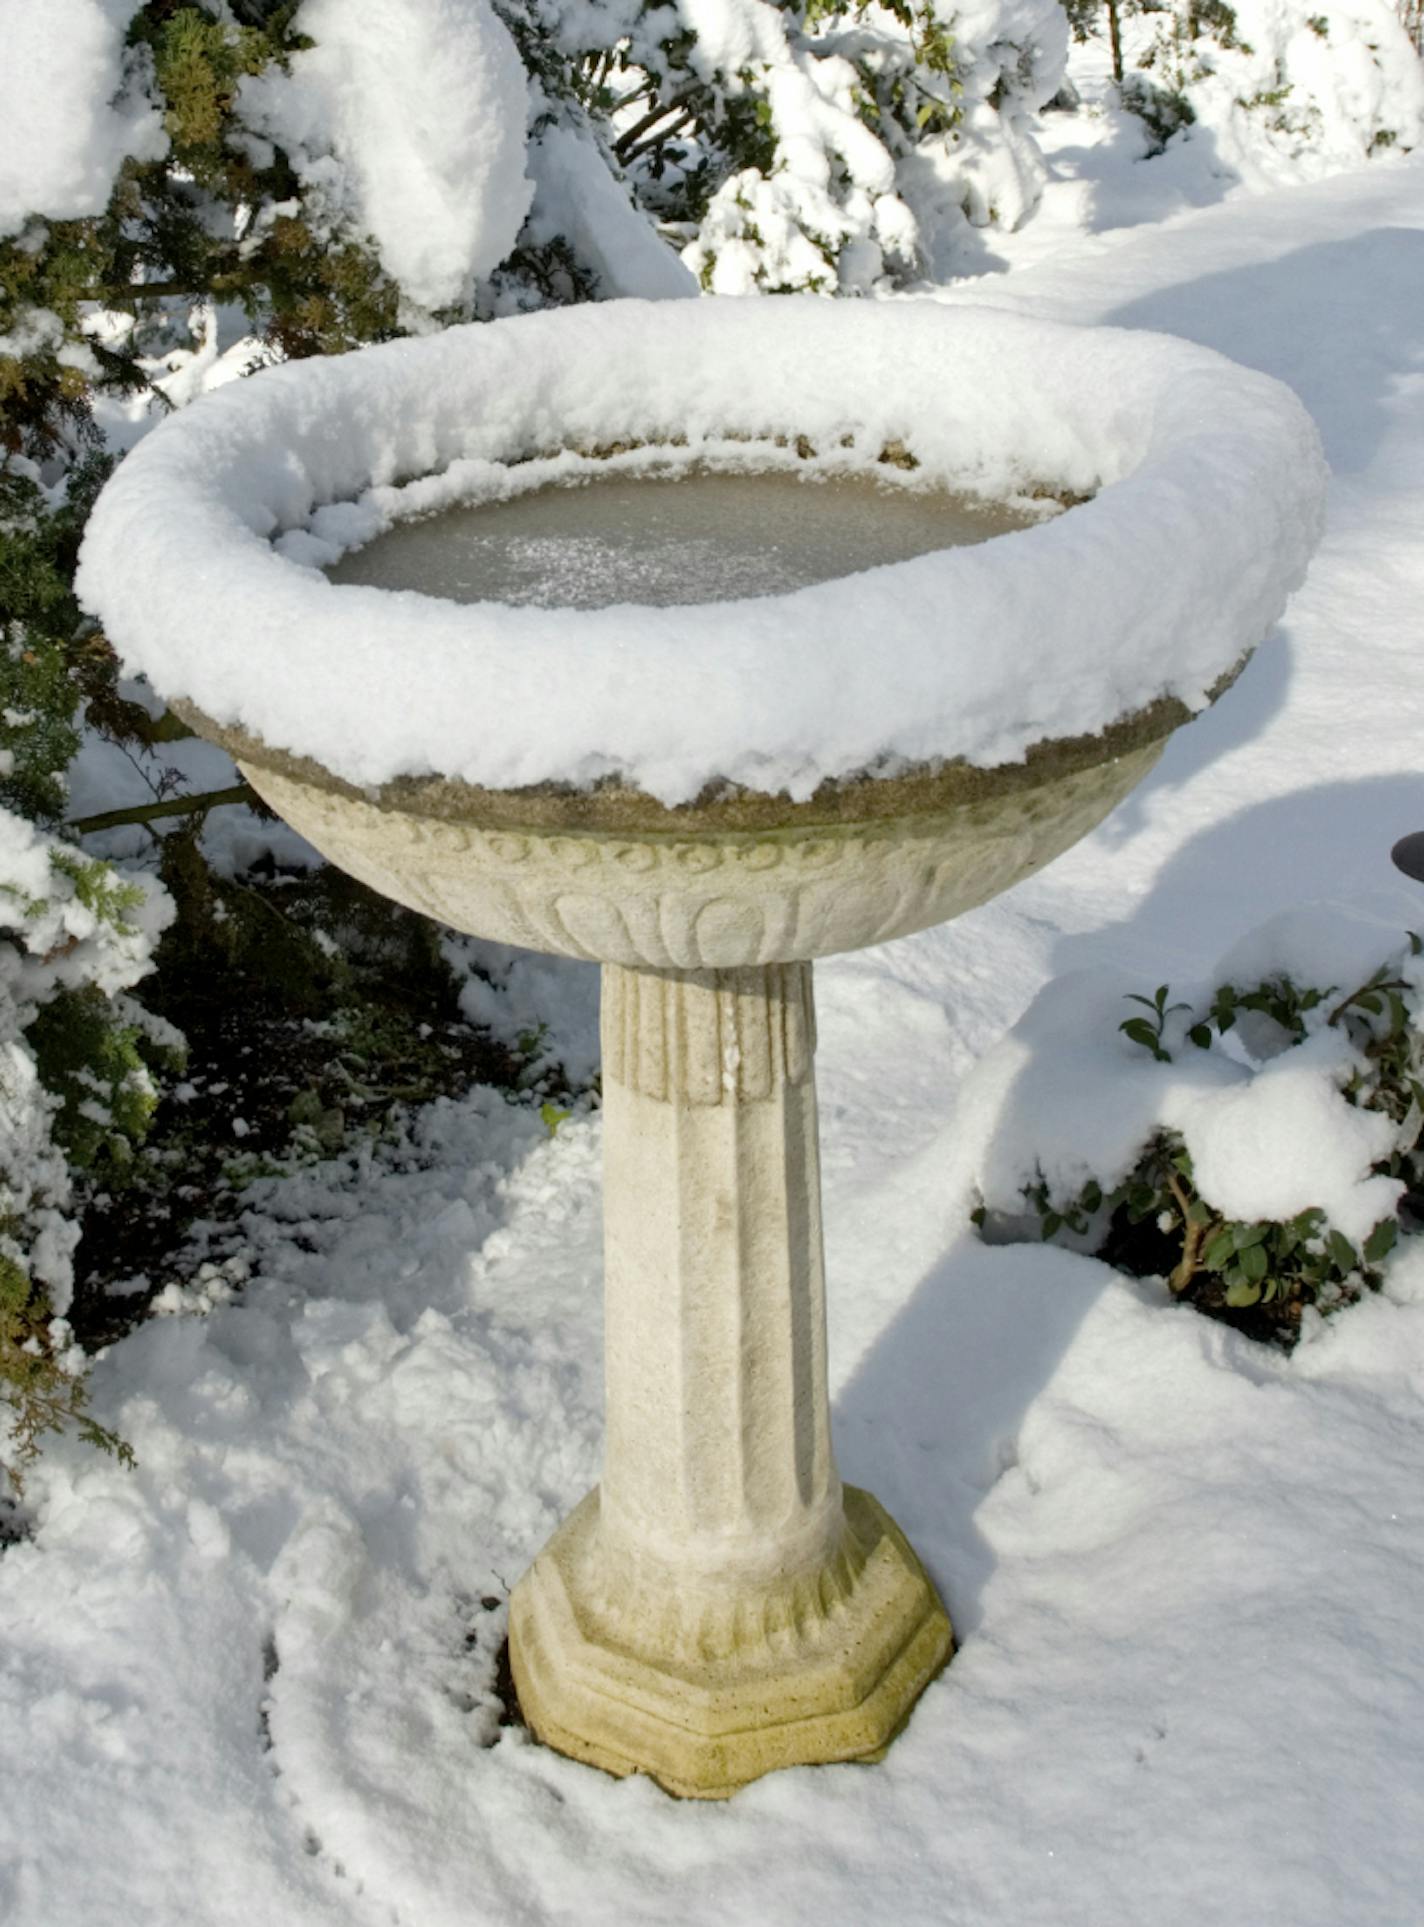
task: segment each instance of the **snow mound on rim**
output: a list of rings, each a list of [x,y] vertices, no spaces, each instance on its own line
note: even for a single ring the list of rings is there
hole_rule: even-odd
[[[90,522],[77,584],[126,662],[158,687],[362,785],[433,772],[496,788],[620,775],[671,805],[719,778],[803,798],[828,778],[935,757],[1001,765],[1044,738],[1089,733],[1167,693],[1194,707],[1279,616],[1320,535],[1325,471],[1314,423],[1283,385],[1174,338],[1029,320],[989,308],[778,301],[612,302],[479,325],[272,370],[208,396],[144,440],[103,493]],[[1094,498],[1035,528],[773,596],[675,608],[520,609],[333,583],[272,545],[320,518],[326,535],[349,513],[354,540],[370,539],[372,492],[444,473],[449,493],[491,485],[495,464],[683,435],[689,455],[733,437],[810,439],[821,467],[873,467],[886,444],[903,443],[920,461],[915,480],[1001,498],[1039,490]]]

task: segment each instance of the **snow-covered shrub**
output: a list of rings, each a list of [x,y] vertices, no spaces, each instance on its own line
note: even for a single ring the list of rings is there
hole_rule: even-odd
[[[87,632],[73,594],[72,581],[79,539],[92,499],[111,466],[92,452],[84,453],[47,489],[37,464],[15,454],[0,464],[0,661],[0,804],[42,822],[55,822],[65,809],[64,772],[79,747],[78,713],[81,691],[74,641]]]
[[[1379,925],[1336,913],[1278,919],[1226,960],[1231,974],[1211,991],[1174,997],[1166,984],[1147,997],[1096,975],[1051,984],[969,1081],[965,1101],[969,1129],[981,1137],[978,1222],[991,1239],[1039,1235],[1096,1253],[1139,1275],[1164,1275],[1173,1293],[1208,1313],[1243,1316],[1248,1329],[1292,1342],[1306,1305],[1329,1311],[1376,1285],[1424,1183],[1424,965],[1417,936],[1393,949]]]
[[[1158,143],[1209,144],[1212,164],[1256,189],[1287,180],[1316,178],[1357,164],[1375,154],[1412,150],[1424,137],[1424,73],[1407,27],[1389,0],[1188,0],[1151,5],[1145,0],[1123,0],[1110,12],[1080,2],[1073,11],[1075,27],[1117,25],[1115,57],[1125,104],[1143,116]]]
[[[115,1449],[118,1443],[85,1415],[81,1355],[67,1325],[78,1231],[70,1211],[75,1171],[109,1171],[126,1163],[149,1123],[157,1097],[148,1062],[156,1054],[175,1054],[179,1042],[124,993],[149,969],[153,945],[170,912],[165,893],[145,878],[125,878],[7,811],[0,811],[0,1468],[16,1481],[40,1434],[73,1419],[93,1442]]]
[[[705,286],[719,292],[861,289],[926,268],[953,273],[970,226],[1016,226],[1036,203],[1044,175],[1030,116],[1060,85],[1068,35],[1055,0],[863,0],[680,0],[643,15],[618,53],[613,101],[619,156],[630,169],[642,202],[690,235],[684,257]]]

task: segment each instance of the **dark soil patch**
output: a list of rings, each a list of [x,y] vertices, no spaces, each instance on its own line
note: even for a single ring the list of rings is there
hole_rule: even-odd
[[[502,1729],[510,1727],[525,1727],[527,1723],[520,1707],[512,1669],[509,1640],[507,1636],[500,1646],[496,1660],[495,1693],[500,1703],[499,1725]]]
[[[211,1248],[216,1228],[237,1224],[251,1180],[339,1154],[364,1140],[395,1136],[404,1113],[443,1096],[458,1097],[477,1082],[529,1095],[527,1060],[460,1017],[457,982],[440,954],[438,926],[383,901],[334,870],[291,876],[274,870],[230,883],[214,877],[168,838],[164,874],[184,909],[159,948],[157,973],[139,987],[144,1006],[178,1028],[187,1040],[186,1064],[158,1071],[162,1097],[147,1138],[129,1166],[91,1179],[83,1202],[72,1323],[86,1350],[110,1343],[141,1322],[156,1291],[184,1270],[183,1254],[197,1228]]]
[[[0,1493],[0,1553],[8,1546],[22,1542],[30,1536],[30,1522],[15,1498]]]

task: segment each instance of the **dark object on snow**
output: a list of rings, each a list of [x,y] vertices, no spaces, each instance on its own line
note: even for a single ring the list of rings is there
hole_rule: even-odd
[[[1397,868],[1414,880],[1424,882],[1424,830],[1404,836],[1395,843],[1391,852],[1392,860]]]
[[[239,23],[256,28],[265,26],[269,18],[287,4],[287,0],[230,0],[230,10]]]

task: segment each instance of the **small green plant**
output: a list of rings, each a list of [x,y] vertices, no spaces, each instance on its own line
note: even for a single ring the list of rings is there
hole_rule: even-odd
[[[1073,1196],[1060,1195],[1038,1172],[1022,1189],[1042,1238],[1087,1248],[1134,1275],[1164,1277],[1175,1298],[1285,1345],[1293,1343],[1307,1305],[1327,1313],[1379,1287],[1388,1258],[1414,1223],[1424,1187],[1424,1042],[1417,1019],[1424,1004],[1424,978],[1406,961],[1384,963],[1351,990],[1300,984],[1283,974],[1244,988],[1221,984],[1199,1015],[1161,984],[1152,995],[1129,994],[1143,1012],[1122,1020],[1118,1030],[1159,1064],[1170,1065],[1169,1019],[1185,1016],[1174,1032],[1202,1051],[1220,1050],[1229,1034],[1249,1022],[1253,1049],[1261,1060],[1276,1058],[1326,1029],[1344,1033],[1353,1049],[1338,1093],[1343,1104],[1380,1114],[1393,1126],[1391,1147],[1372,1167],[1372,1174],[1398,1180],[1404,1189],[1400,1212],[1381,1217],[1357,1242],[1331,1223],[1324,1209],[1314,1206],[1285,1219],[1238,1219],[1223,1211],[1201,1190],[1188,1145],[1179,1130],[1163,1127],[1151,1133],[1128,1172],[1114,1185],[1093,1176]],[[1420,956],[1420,938],[1410,933],[1408,958]]]
[[[1173,1061],[1163,1041],[1167,1018],[1178,1011],[1188,1009],[1185,1003],[1168,1004],[1169,986],[1161,985],[1151,998],[1135,993],[1129,993],[1129,1000],[1145,1006],[1150,1015],[1146,1017],[1129,1017],[1119,1025],[1120,1031],[1149,1051],[1157,1061],[1165,1063]]]

